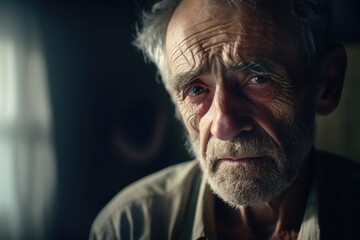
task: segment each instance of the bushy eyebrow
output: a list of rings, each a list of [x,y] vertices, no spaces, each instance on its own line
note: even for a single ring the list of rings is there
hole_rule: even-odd
[[[266,74],[283,75],[283,69],[279,66],[275,64],[261,61],[257,61],[243,61],[239,63],[226,67],[225,71],[239,71],[247,73]],[[204,71],[200,68],[197,68],[187,72],[180,73],[172,77],[170,81],[170,85],[177,94],[179,92],[195,79]]]
[[[253,61],[249,61],[251,62],[242,62],[238,64],[234,65],[229,68],[232,70],[241,71],[247,73],[254,73],[263,74],[271,72],[274,72],[275,69],[272,69],[276,66],[268,66],[270,65],[263,62]]]
[[[196,69],[186,72],[180,73],[172,77],[170,81],[170,85],[171,87],[174,91],[176,93],[180,92],[183,88],[193,81],[196,77],[200,75],[202,71],[201,69]]]

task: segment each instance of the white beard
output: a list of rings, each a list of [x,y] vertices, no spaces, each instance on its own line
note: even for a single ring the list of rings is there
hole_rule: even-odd
[[[199,140],[191,139],[191,145],[196,156],[200,161],[200,165],[209,184],[213,192],[231,206],[250,206],[262,202],[268,201],[277,196],[291,185],[298,175],[304,159],[309,153],[312,148],[315,129],[314,124],[307,125],[305,129],[310,129],[307,133],[302,131],[304,122],[303,124],[295,125],[288,129],[284,130],[281,138],[284,145],[284,149],[280,148],[270,136],[264,130],[254,130],[242,133],[235,139],[231,141],[224,141],[214,138],[210,138],[207,145],[205,153],[201,154],[195,150],[200,148]],[[261,155],[266,157],[260,158],[256,158],[245,163],[235,163],[219,160],[225,156],[235,158],[242,155],[253,156]]]

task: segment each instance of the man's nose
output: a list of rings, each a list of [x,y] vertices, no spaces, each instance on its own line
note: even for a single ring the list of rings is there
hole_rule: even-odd
[[[250,103],[245,97],[231,91],[232,90],[228,91],[222,87],[216,90],[212,103],[210,112],[212,120],[211,130],[211,134],[215,137],[222,140],[231,140],[233,139],[242,132],[249,131],[253,129],[254,123],[253,119],[250,114]]]

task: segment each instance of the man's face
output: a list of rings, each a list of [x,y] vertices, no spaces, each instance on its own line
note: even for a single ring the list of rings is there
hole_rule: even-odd
[[[233,206],[254,204],[272,199],[290,186],[298,174],[304,158],[308,155],[313,142],[314,128],[314,120],[313,91],[303,67],[288,15],[284,9],[270,5],[253,8],[241,4],[238,8],[223,4],[210,4],[203,1],[184,0],[176,10],[169,23],[166,41],[166,52],[171,78],[167,88],[175,100],[187,129],[192,147],[199,160],[205,176],[214,193]]]

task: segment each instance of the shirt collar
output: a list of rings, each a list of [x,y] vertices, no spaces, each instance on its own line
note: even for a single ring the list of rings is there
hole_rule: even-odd
[[[301,226],[298,236],[297,240],[305,240],[309,239],[314,240],[320,239],[320,231],[318,213],[318,188],[316,179],[316,175],[313,179],[312,186],[309,194],[306,208]]]
[[[214,196],[204,176],[203,175],[199,191],[199,197],[197,203],[194,222],[192,234],[192,239],[216,239],[215,223],[214,210]]]

